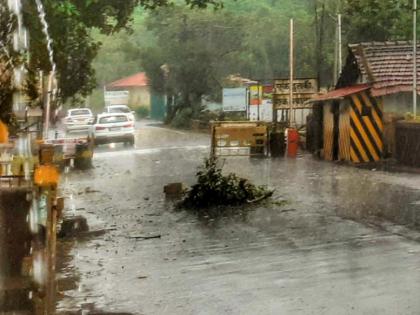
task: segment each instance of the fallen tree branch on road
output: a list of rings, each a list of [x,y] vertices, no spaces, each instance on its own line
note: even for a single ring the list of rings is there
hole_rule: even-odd
[[[249,204],[252,204],[260,202],[268,198],[272,197],[272,196],[274,193],[274,191],[268,191],[266,194],[258,198],[251,200],[247,200],[248,205]]]
[[[219,164],[217,158],[206,159],[204,165],[200,167],[197,173],[197,184],[193,185],[184,198],[179,206],[184,208],[196,210],[205,209],[222,206],[237,206],[247,204],[254,204],[262,201],[272,196],[274,192],[262,186],[257,186],[253,184],[248,180],[240,177],[233,173],[222,175],[222,168]]]

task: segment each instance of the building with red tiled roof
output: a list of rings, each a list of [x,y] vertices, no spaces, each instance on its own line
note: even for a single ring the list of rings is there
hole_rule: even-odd
[[[386,42],[373,42],[353,44],[349,45],[349,52],[347,60],[339,81],[338,87],[347,87],[356,84],[363,83],[370,84],[371,88],[370,91],[373,97],[380,98],[383,102],[384,112],[390,112],[402,114],[412,111],[413,70],[413,43],[409,41],[390,41]],[[420,59],[420,47],[418,43],[418,49],[416,60],[418,66]],[[420,65],[417,74],[420,79]]]
[[[141,107],[145,107],[150,109],[151,105],[151,93],[149,84],[149,80],[145,72],[140,72],[133,75],[117,80],[106,85],[104,91],[105,103],[108,107],[108,105],[126,105],[134,109]]]
[[[362,43],[349,45],[348,57],[335,90],[310,100],[314,103],[314,115],[317,119],[313,129],[315,134],[313,152],[320,152],[321,156],[328,160],[335,160],[350,161],[355,163],[376,162],[385,157],[396,156],[396,121],[402,118],[406,114],[413,111],[412,93],[413,89],[413,69],[414,61],[419,65],[420,49],[418,49],[417,56],[413,56],[413,42],[405,41],[379,42]]]
[[[123,78],[108,84],[106,87],[107,90],[117,90],[133,88],[138,87],[145,87],[149,86],[149,80],[145,72],[140,72],[135,74],[128,77]]]
[[[372,84],[372,94],[375,96],[381,96],[393,94],[401,92],[412,92],[413,86],[413,43],[406,41],[397,41],[393,42],[378,42],[364,43],[349,45],[351,53],[350,59],[357,63],[360,74],[360,80],[367,82]],[[420,51],[417,56],[417,63],[419,63],[420,55]]]

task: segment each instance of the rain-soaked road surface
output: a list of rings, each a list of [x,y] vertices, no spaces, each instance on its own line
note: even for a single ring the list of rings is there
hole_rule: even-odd
[[[208,135],[174,131],[143,124],[139,130],[135,149],[104,146],[97,151],[94,159],[95,169],[87,172],[73,172],[63,181],[63,190],[70,196],[68,214],[79,214],[87,217],[92,230],[109,229],[107,233],[82,240],[62,242],[60,246],[61,257],[59,266],[60,290],[59,312],[98,310],[152,315],[225,314],[420,314],[420,238],[415,229],[420,222],[420,175],[386,173],[373,170],[362,170],[314,160],[308,155],[295,160],[234,158],[227,160],[225,169],[253,179],[257,184],[265,184],[277,188],[274,200],[288,200],[286,204],[274,202],[260,206],[244,215],[205,222],[186,212],[174,211],[170,201],[166,201],[162,192],[164,185],[170,182],[193,183],[196,168],[208,153]],[[131,238],[140,235],[161,235],[161,239],[139,240]]]

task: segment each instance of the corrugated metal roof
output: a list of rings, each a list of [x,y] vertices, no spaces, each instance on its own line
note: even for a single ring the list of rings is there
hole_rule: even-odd
[[[149,81],[147,77],[145,72],[140,72],[138,73],[128,77],[126,77],[111,83],[107,85],[107,89],[118,88],[140,87],[148,86],[149,85]]]
[[[310,100],[311,103],[326,101],[331,100],[336,100],[341,99],[347,96],[361,92],[370,88],[370,84],[358,84],[360,85],[356,85],[348,87],[341,88],[334,90],[322,95],[320,95]]]
[[[413,78],[413,44],[409,41],[395,41],[393,42],[372,42],[348,45],[349,46],[357,61],[361,73],[364,77],[366,81],[372,83],[372,95],[378,96],[401,92],[408,92],[412,90]],[[418,77],[420,74],[420,46],[418,42],[418,52],[416,58],[418,69]]]

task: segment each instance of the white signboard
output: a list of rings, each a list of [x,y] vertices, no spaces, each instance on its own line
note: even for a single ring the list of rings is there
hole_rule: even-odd
[[[263,100],[262,103],[262,121],[268,122],[272,122],[273,120],[273,104],[272,100]]]
[[[105,104],[106,106],[113,105],[128,105],[129,101],[129,91],[104,91],[104,96]]]
[[[273,118],[273,104],[271,100],[262,100],[262,104],[260,105],[250,105],[250,109],[249,116],[250,121],[260,121],[271,122]]]
[[[242,111],[246,111],[247,109],[247,89],[245,88],[224,88],[223,91],[223,111],[228,112]]]

